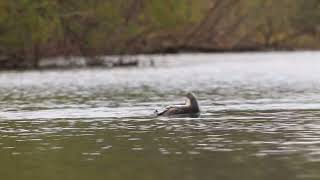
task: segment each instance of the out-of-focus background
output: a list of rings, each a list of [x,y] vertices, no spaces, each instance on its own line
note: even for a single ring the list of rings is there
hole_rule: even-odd
[[[213,179],[234,180],[320,180],[320,79],[319,66],[320,1],[312,0],[128,0],[0,0],[0,178],[7,180],[145,180],[209,180]],[[183,118],[155,117],[153,111],[169,105],[183,103],[186,92],[192,92],[197,96],[201,109],[201,118]]]
[[[103,65],[97,58],[99,56],[117,54],[166,53],[203,51],[207,52],[226,51],[286,50],[309,49],[319,49],[319,18],[320,14],[319,7],[320,2],[316,0],[303,1],[299,0],[207,0],[154,0],[150,1],[144,0],[98,0],[86,1],[70,0],[66,1],[56,0],[20,0],[15,1],[3,0],[0,4],[0,60],[2,69],[11,68],[37,68],[47,66],[40,62],[42,58],[79,56],[87,57],[86,65]]]

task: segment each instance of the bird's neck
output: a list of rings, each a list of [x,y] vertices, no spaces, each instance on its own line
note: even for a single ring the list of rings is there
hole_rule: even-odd
[[[193,98],[188,98],[186,105],[189,107],[191,107],[191,109],[195,111],[199,111],[199,108],[197,100]]]

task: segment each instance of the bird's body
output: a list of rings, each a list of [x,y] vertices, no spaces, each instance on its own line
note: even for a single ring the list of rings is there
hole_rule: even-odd
[[[187,97],[187,101],[185,104],[181,105],[174,105],[166,107],[165,109],[159,112],[160,111],[156,111],[156,115],[159,116],[168,116],[187,117],[199,117],[200,115],[200,110],[199,105],[196,98],[195,98],[194,94],[190,93],[189,93],[185,96]]]

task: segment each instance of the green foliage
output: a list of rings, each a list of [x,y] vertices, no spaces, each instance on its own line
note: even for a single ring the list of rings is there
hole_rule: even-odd
[[[51,1],[45,2],[47,1],[22,0],[16,1],[2,2],[1,6],[3,10],[0,23],[2,28],[2,33],[0,37],[0,44],[12,50],[27,49],[31,47],[36,45],[40,45],[45,43],[54,36],[57,37],[57,31],[59,24],[58,18],[55,12],[55,3]]]
[[[1,0],[0,5],[0,53],[17,54],[23,57],[32,56],[37,53],[46,55],[46,47],[55,48],[55,52],[65,51],[65,49],[70,49],[70,54],[75,54],[79,51],[87,51],[94,50],[103,53],[122,52],[127,49],[123,46],[136,37],[147,39],[161,33],[173,34],[178,33],[180,38],[189,38],[187,33],[197,26],[199,31],[194,37],[202,40],[197,42],[205,42],[215,48],[223,44],[222,48],[231,47],[229,42],[242,42],[247,39],[247,42],[260,42],[268,46],[281,43],[294,36],[300,35],[304,37],[318,35],[320,20],[320,1],[316,0],[303,1],[299,0],[223,0],[101,0],[69,0],[65,1],[59,0]],[[299,47],[303,41],[299,40]]]
[[[164,0],[160,1],[151,1],[148,3],[146,3],[146,6],[147,16],[151,17],[151,21],[155,26],[162,27],[169,27],[176,26],[182,23],[184,23],[191,19],[191,10],[192,10],[188,0]]]
[[[297,27],[298,29],[302,29],[311,30],[317,28],[320,24],[320,1],[318,0],[310,0],[306,1],[298,1],[298,10],[296,14],[292,17],[293,21]]]

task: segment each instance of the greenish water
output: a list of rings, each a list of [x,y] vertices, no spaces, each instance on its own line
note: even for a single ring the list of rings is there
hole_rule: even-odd
[[[169,179],[197,180],[225,179],[264,180],[303,179],[320,179],[320,83],[319,62],[320,53],[305,52],[301,53],[235,54],[201,55],[188,54],[162,57],[152,57],[161,65],[156,68],[71,70],[67,71],[0,72],[0,178],[7,180],[63,180],[112,179],[116,180]],[[198,97],[202,111],[201,118],[153,118],[153,110],[167,105],[182,102],[185,91],[193,91]]]

